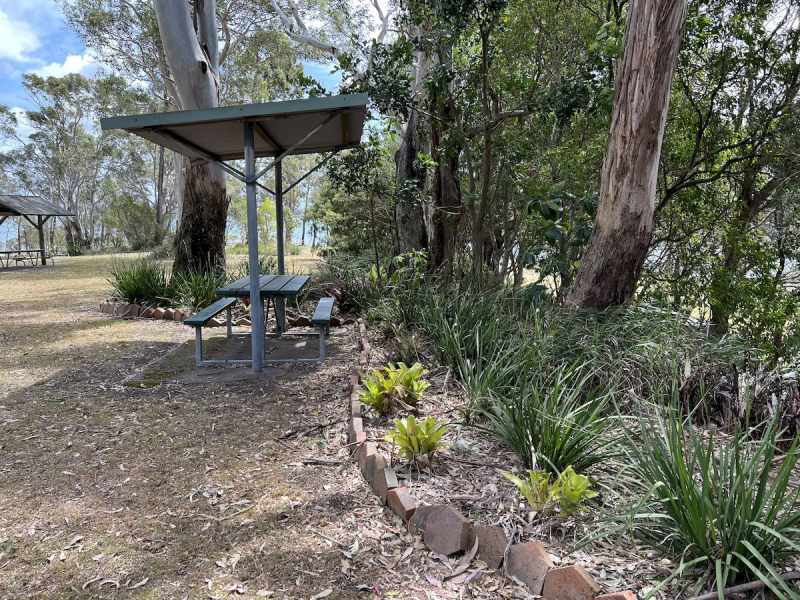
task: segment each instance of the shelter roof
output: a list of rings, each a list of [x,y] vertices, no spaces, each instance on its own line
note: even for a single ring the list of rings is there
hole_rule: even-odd
[[[75,214],[63,208],[38,196],[8,195],[0,195],[0,215],[13,216],[33,215],[50,216],[73,216]]]
[[[216,161],[244,159],[244,121],[254,122],[256,157],[276,157],[302,141],[290,154],[305,154],[335,151],[356,147],[360,142],[368,98],[366,94],[353,94],[288,101],[104,118],[100,120],[102,129],[122,129],[196,160],[212,159]],[[305,137],[322,123],[326,123],[314,135],[303,141]]]

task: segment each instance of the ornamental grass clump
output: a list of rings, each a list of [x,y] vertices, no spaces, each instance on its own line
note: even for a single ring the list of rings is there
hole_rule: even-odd
[[[580,473],[584,473],[594,466],[613,457],[617,451],[615,445],[619,436],[613,434],[618,420],[609,412],[612,390],[603,390],[594,385],[595,373],[589,368],[577,364],[570,367],[558,366],[549,375],[540,369],[530,373],[528,379],[523,378],[520,389],[510,397],[494,397],[483,413],[488,423],[479,427],[509,447],[528,470],[542,469],[557,476],[571,466]]]
[[[364,387],[358,391],[361,403],[385,416],[400,405],[406,405],[406,407],[414,407],[422,398],[429,384],[423,378],[427,372],[422,367],[420,363],[415,363],[410,367],[401,362],[396,365],[390,364],[381,370],[376,370],[362,380]]]
[[[692,576],[697,579],[696,592],[704,588],[716,590],[722,598],[723,588],[746,582],[761,582],[779,599],[799,599],[800,595],[779,577],[788,559],[800,553],[800,488],[791,479],[798,461],[798,437],[793,438],[784,455],[777,450],[784,434],[777,415],[764,423],[750,424],[727,435],[698,430],[680,408],[679,385],[673,383],[668,410],[654,408],[651,415],[640,417],[637,425],[625,428],[626,443],[617,484],[627,498],[634,499],[625,513],[607,518],[605,526],[616,532],[628,532],[637,540],[658,549],[677,562],[679,566],[653,593],[674,578]],[[664,397],[652,398],[655,406],[663,405]]]
[[[131,260],[114,260],[110,270],[110,275],[107,280],[112,285],[112,295],[114,299],[134,304],[157,306],[168,306],[172,304],[173,289],[170,279],[170,273],[167,267],[148,257]]]

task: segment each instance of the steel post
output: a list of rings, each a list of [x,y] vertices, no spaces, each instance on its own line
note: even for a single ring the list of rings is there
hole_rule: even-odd
[[[265,332],[262,318],[263,308],[260,292],[259,277],[258,220],[256,191],[255,168],[254,132],[252,122],[245,121],[244,126],[244,149],[247,205],[248,236],[250,279],[250,296],[252,369],[254,373],[261,373],[264,357]]]
[[[284,239],[285,241],[284,224],[283,189],[282,170],[282,161],[275,163],[275,192],[276,214],[276,224],[278,275],[285,275]],[[286,332],[285,321],[285,299],[281,297],[275,298],[276,322],[279,333]]]

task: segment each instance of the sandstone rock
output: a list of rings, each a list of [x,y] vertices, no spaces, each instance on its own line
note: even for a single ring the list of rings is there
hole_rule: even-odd
[[[139,316],[143,318],[152,318],[153,312],[154,314],[154,309],[151,307],[143,307],[140,311],[140,312]]]
[[[617,592],[597,596],[595,600],[637,600],[637,598],[633,592],[629,591],[623,591]]]
[[[151,318],[158,319],[163,319],[164,317],[164,310],[160,308],[155,308],[154,307],[152,315],[151,313]]]
[[[601,589],[588,573],[579,564],[551,570],[546,575],[542,592],[544,600],[593,600]]]
[[[236,326],[245,326],[250,327],[251,323],[250,319],[246,317],[243,317],[236,319],[233,324]]]
[[[506,546],[508,542],[505,533],[501,527],[497,526],[473,525],[468,538],[467,548],[472,548],[477,537],[479,542],[477,557],[487,564],[490,568],[495,569],[499,568],[502,563]]]
[[[174,320],[175,313],[176,313],[175,309],[169,308],[165,308],[164,311],[163,319],[166,320]]]
[[[331,316],[330,325],[330,326],[335,327],[341,326],[341,320],[339,317],[335,316]]]
[[[351,416],[355,418],[362,418],[362,411],[363,405],[359,402],[351,402]]]
[[[186,319],[188,318],[188,314],[182,310],[178,309],[175,309],[173,315],[173,320],[177,322],[182,322]]]
[[[348,319],[343,320],[342,324],[345,325],[351,325],[355,324],[355,320],[351,318],[346,318]]]
[[[226,325],[226,322],[218,317],[214,317],[208,322],[208,326],[213,327],[221,327]]]
[[[309,318],[305,316],[300,316],[290,322],[290,325],[297,327],[310,327],[311,323]]]
[[[378,450],[376,453],[367,455],[361,470],[362,475],[367,482],[371,484],[375,477],[377,471],[384,469],[388,466],[385,458]]]
[[[351,391],[354,391],[358,389],[360,383],[358,374],[351,374],[350,377],[350,383]]]
[[[424,536],[424,542],[433,552],[446,556],[466,550],[471,524],[461,513],[452,506],[447,505],[428,515]]]
[[[395,514],[405,521],[411,518],[415,511],[416,505],[406,487],[400,486],[389,491],[387,495],[387,501],[388,505]]]
[[[390,466],[377,471],[372,482],[372,487],[376,494],[380,497],[383,504],[386,504],[388,492],[393,489],[399,486],[395,471]]]
[[[510,546],[506,564],[506,571],[524,583],[532,594],[541,596],[546,574],[554,566],[546,550],[540,543],[534,541]]]
[[[428,516],[437,510],[443,508],[443,505],[422,505],[417,507],[413,517],[408,521],[408,529],[410,533],[415,534],[418,532],[424,532],[426,528]]]

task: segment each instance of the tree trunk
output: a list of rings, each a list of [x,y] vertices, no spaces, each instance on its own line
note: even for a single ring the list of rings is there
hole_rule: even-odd
[[[625,51],[617,69],[614,105],[609,143],[603,166],[599,206],[594,228],[575,281],[566,298],[566,305],[570,307],[588,307],[601,309],[625,303],[633,296],[651,238],[659,157],[669,104],[671,87],[686,16],[686,0],[634,0],[629,9],[625,37]]]
[[[210,108],[219,106],[218,53],[215,0],[195,0],[194,4],[197,27],[197,32],[193,26],[188,3],[169,0],[154,0],[160,36],[168,64],[177,90],[179,107],[184,110]],[[228,203],[224,173],[218,166],[210,164],[185,167],[181,214],[175,237],[176,256],[173,268],[177,271],[222,269],[225,263],[225,235]]]
[[[413,250],[421,250],[427,246],[427,239],[423,211],[419,198],[396,199],[393,207],[395,230],[393,249],[395,255],[407,253]],[[415,192],[421,194],[424,186],[425,172],[417,166],[418,155],[423,152],[422,143],[419,137],[419,113],[413,108],[405,130],[401,146],[395,155],[396,167],[396,180],[410,182],[415,186]]]

